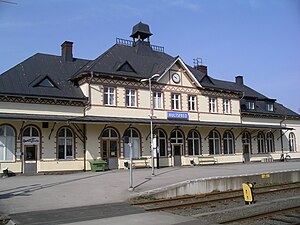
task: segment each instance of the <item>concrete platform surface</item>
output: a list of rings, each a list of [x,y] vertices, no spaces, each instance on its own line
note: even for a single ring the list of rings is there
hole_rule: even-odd
[[[191,218],[192,217],[186,217],[173,214],[164,212],[146,212],[148,213],[134,214],[123,216],[113,217],[96,220],[94,220],[79,222],[64,224],[67,225],[97,225],[101,224],[110,225],[142,225],[140,224],[147,225],[173,225],[178,224],[178,225],[182,223],[189,224],[191,225],[192,222],[199,222],[199,220]]]
[[[151,176],[151,168],[134,170],[133,176],[134,180],[134,191],[128,191],[129,183],[129,170],[117,170],[93,173],[94,172],[84,172],[61,175],[54,175],[18,176],[0,179],[0,212],[8,214],[73,207],[78,207],[111,203],[122,202],[135,195],[143,192],[163,187],[184,181],[199,178],[217,177],[249,174],[291,170],[299,170],[300,166],[300,162],[292,162],[255,163],[243,164],[234,164],[207,166],[183,167],[178,167],[155,169],[156,176]]]

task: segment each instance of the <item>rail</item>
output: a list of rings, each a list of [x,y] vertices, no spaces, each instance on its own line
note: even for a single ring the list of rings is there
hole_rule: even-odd
[[[235,191],[218,192],[206,194],[189,196],[183,196],[175,198],[155,200],[140,202],[131,203],[134,205],[147,206],[143,208],[147,211],[160,211],[172,209],[191,207],[193,206],[211,203],[216,202],[228,201],[232,201],[236,199],[243,199],[242,190],[233,190]],[[264,194],[280,192],[284,191],[288,191],[300,188],[300,182],[294,182],[296,183],[280,184],[267,186],[255,187],[255,195],[264,195]],[[261,191],[266,188],[268,190]],[[210,199],[203,199],[205,198],[212,198]]]

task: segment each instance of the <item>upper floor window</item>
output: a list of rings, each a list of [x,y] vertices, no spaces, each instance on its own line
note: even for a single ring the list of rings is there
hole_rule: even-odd
[[[267,111],[274,111],[274,107],[273,103],[267,103],[266,106]]]
[[[229,114],[230,112],[230,100],[228,99],[223,99],[223,113],[225,114]]]
[[[127,89],[126,92],[126,106],[132,107],[136,107],[137,103],[136,105],[136,90],[132,89]]]
[[[216,98],[212,97],[210,97],[209,100],[209,111],[212,112],[216,112],[217,111],[216,104]]]
[[[153,101],[154,105],[154,109],[162,109],[163,107],[163,96],[161,92],[155,92],[153,93],[153,97],[154,103]]]
[[[104,87],[104,104],[107,105],[115,105],[115,88],[111,87]]]
[[[296,140],[295,135],[292,131],[289,135],[289,148],[291,152],[295,152],[296,150]]]
[[[251,110],[255,109],[255,106],[254,101],[247,101],[246,104],[246,109],[253,109]]]
[[[171,95],[172,105],[172,109],[175,110],[179,110],[180,108],[180,94],[173,94]]]
[[[191,94],[188,98],[188,105],[189,111],[196,111],[196,96],[192,95]]]
[[[15,145],[16,138],[14,129],[11,126],[7,125],[1,125],[0,128],[0,161],[11,161],[14,159]]]

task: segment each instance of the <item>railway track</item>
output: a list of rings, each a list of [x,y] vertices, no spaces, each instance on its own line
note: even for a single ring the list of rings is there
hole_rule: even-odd
[[[268,221],[271,224],[275,222],[283,224],[300,225],[300,206],[295,206],[297,207],[291,207],[283,209],[278,210],[274,210],[267,212],[259,213],[252,215],[246,215],[248,216],[222,221],[224,222],[219,222],[219,224],[254,224],[256,221],[262,223],[266,224]]]
[[[233,190],[235,191],[218,192],[206,194],[190,196],[184,196],[175,198],[155,200],[139,202],[132,203],[132,204],[142,206],[147,211],[156,211],[173,210],[183,208],[190,208],[196,206],[219,203],[222,202],[243,200],[242,190]],[[284,192],[294,190],[300,188],[300,182],[296,182],[298,183],[293,183],[276,185],[256,187],[254,190],[255,195],[266,195],[271,193]]]

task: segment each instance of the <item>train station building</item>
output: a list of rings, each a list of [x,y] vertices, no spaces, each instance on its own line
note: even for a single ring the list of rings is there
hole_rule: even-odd
[[[123,137],[128,137],[132,147],[134,161],[136,166],[151,167],[153,156],[155,165],[162,167],[195,165],[207,162],[220,163],[234,163],[279,160],[282,153],[289,153],[292,159],[300,158],[300,115],[287,108],[272,98],[269,98],[247,86],[242,76],[236,76],[234,81],[217,80],[210,76],[208,67],[196,62],[194,66],[188,66],[180,56],[173,57],[164,52],[164,47],[152,45],[150,41],[152,34],[148,25],[140,22],[133,27],[130,40],[116,38],[116,44],[94,60],[79,59],[73,56],[73,43],[68,41],[61,44],[61,55],[53,55],[37,53],[0,75],[0,168],[8,167],[11,173],[40,173],[90,170],[89,160],[102,159],[107,161],[110,169],[124,169],[129,156],[130,149]],[[151,152],[151,139],[155,141]],[[154,139],[151,134],[151,122]]]

